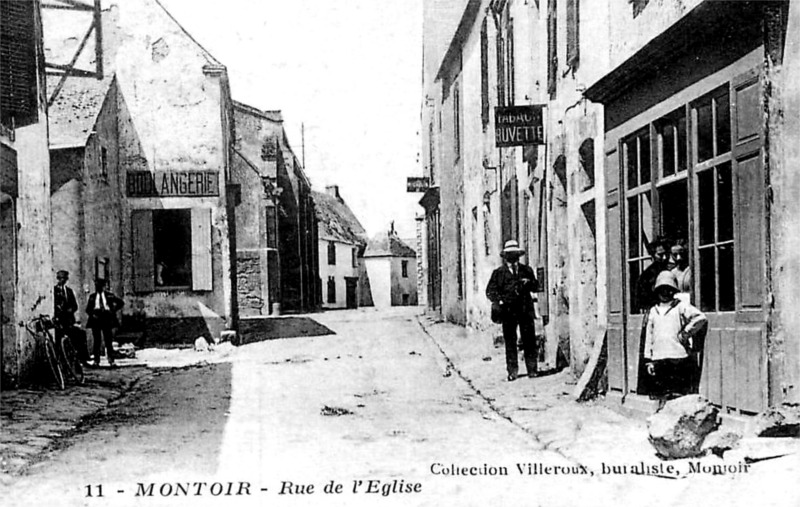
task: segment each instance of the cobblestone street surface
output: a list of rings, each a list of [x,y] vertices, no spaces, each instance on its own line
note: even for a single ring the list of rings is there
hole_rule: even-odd
[[[0,477],[3,483],[9,483],[10,476],[22,474],[30,464],[46,459],[48,454],[57,448],[57,443],[70,436],[82,423],[85,418],[107,407],[140,381],[152,375],[151,371],[141,366],[125,366],[112,371],[108,368],[92,369],[87,370],[85,384],[80,386],[69,385],[65,391],[49,390],[44,388],[3,391],[0,395],[0,413],[2,417],[2,430],[0,434]],[[128,361],[119,361],[122,365]]]
[[[713,466],[739,467],[743,456],[669,462],[676,472],[632,473],[632,466],[665,467],[648,443],[645,422],[623,417],[596,401],[578,404],[570,398],[574,382],[567,372],[506,382],[502,348],[494,348],[490,335],[431,320],[412,308],[386,312],[366,309],[316,314],[311,317],[337,334],[263,341],[234,348],[224,344],[211,353],[185,350],[145,350],[137,353],[137,366],[92,372],[87,386],[62,391],[18,391],[3,394],[3,505],[298,505],[543,505],[690,505],[711,497],[728,506],[797,506],[788,490],[800,472],[798,454],[750,464],[747,472],[712,474]],[[342,493],[324,493],[324,487],[332,482],[344,485]],[[707,468],[708,472],[690,474],[691,466]]]

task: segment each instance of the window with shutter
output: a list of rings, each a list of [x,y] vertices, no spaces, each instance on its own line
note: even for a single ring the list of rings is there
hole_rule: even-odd
[[[336,246],[334,242],[330,241],[327,246],[327,260],[329,265],[336,265]]]
[[[566,51],[566,62],[569,67],[573,69],[577,68],[579,61],[579,10],[580,0],[567,0],[566,25],[567,44]]]
[[[9,128],[20,127],[34,123],[37,119],[38,102],[37,97],[37,42],[35,14],[35,5],[33,0],[0,0],[0,123]]]
[[[481,117],[483,130],[485,131],[489,123],[490,119],[489,90],[489,58],[488,25],[486,17],[482,23],[481,32],[481,45],[480,47],[481,53]]]
[[[558,66],[557,45],[557,0],[549,0],[548,9],[548,25],[547,29],[548,41],[548,45],[547,49],[548,55],[548,94],[554,99],[556,92]]]
[[[513,21],[510,20],[508,24],[506,48],[507,52],[506,59],[507,59],[506,70],[506,100],[508,105],[514,105],[515,101],[515,85],[514,40],[514,28]]]

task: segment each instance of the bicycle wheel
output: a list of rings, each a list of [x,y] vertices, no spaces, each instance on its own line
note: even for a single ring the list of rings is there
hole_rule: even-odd
[[[69,337],[65,334],[61,338],[59,342],[63,369],[76,383],[81,384],[84,382],[84,373],[82,365],[78,357],[78,355]]]
[[[56,384],[62,391],[65,387],[65,383],[63,374],[59,365],[58,358],[55,348],[50,338],[46,337],[44,341],[45,347],[45,354]]]

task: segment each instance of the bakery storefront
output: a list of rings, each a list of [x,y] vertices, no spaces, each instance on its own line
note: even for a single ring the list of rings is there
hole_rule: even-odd
[[[752,414],[765,409],[771,400],[767,346],[766,262],[765,133],[763,74],[765,51],[760,2],[725,2],[726,7],[695,9],[588,89],[587,98],[605,105],[605,157],[608,283],[608,398],[634,406],[647,398],[641,371],[642,344],[640,339],[643,313],[635,297],[639,274],[650,264],[648,245],[658,236],[687,242],[693,281],[690,298],[709,318],[698,391],[728,413]]]
[[[131,262],[127,263],[135,299],[131,307],[132,320],[139,320],[149,340],[161,342],[189,342],[201,335],[213,336],[218,333],[230,311],[229,301],[230,287],[225,282],[223,262],[227,253],[227,228],[219,224],[226,224],[225,203],[219,172],[211,170],[176,171],[128,171],[126,179],[126,192],[130,212]]]

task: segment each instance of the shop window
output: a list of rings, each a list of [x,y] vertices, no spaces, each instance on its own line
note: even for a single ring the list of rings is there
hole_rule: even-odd
[[[687,168],[687,132],[685,108],[681,108],[672,114],[660,120],[657,124],[658,144],[660,165],[659,170],[660,177],[665,178],[683,173]]]
[[[732,149],[730,85],[725,85],[663,117],[620,141],[623,152],[622,171],[625,183],[625,251],[629,289],[629,307],[633,313],[640,310],[636,292],[637,279],[650,263],[650,254],[647,249],[651,234],[657,232],[672,244],[679,241],[690,246],[690,262],[699,292],[694,299],[702,310],[708,312],[735,311],[735,227]],[[657,142],[651,143],[651,131]]]
[[[205,291],[213,289],[211,240],[211,210],[203,208],[192,209],[136,210],[131,213],[134,272],[134,289],[138,292],[147,292],[155,290],[186,290]]]
[[[328,265],[336,265],[336,247],[335,242],[329,241],[327,245],[327,259]]]
[[[730,103],[728,86],[719,89],[713,93],[695,102],[693,106],[696,120],[696,148],[697,162],[700,163],[729,152],[731,147],[730,114]]]
[[[645,129],[625,140],[625,162],[627,170],[627,188],[631,189],[639,187],[650,182],[650,140],[649,131]]]
[[[176,287],[189,287],[191,283],[191,215],[190,210],[153,210],[153,249],[155,272],[155,282],[156,288]]]
[[[652,240],[653,222],[653,212],[650,179],[650,141],[649,130],[643,129],[623,141],[624,151],[624,165],[626,169],[627,235],[627,247],[626,256],[628,272],[630,303],[630,312],[635,313],[642,311],[641,304],[638,300],[637,287],[639,276],[650,264],[649,246]]]
[[[408,268],[409,262],[406,260],[402,260],[401,263],[401,276],[404,278],[408,278]]]
[[[333,276],[329,276],[327,283],[327,302],[330,304],[336,304],[336,285],[335,280]]]
[[[700,306],[703,311],[734,311],[734,280],[733,195],[731,165],[729,161],[717,166],[703,171],[697,174],[698,213],[698,236],[700,293],[699,298]]]

